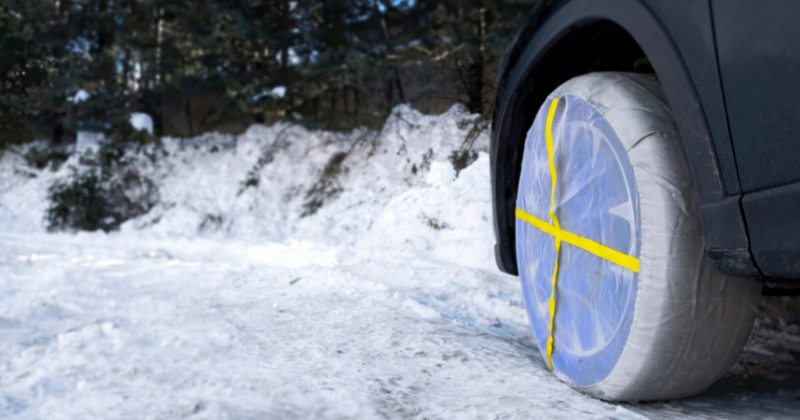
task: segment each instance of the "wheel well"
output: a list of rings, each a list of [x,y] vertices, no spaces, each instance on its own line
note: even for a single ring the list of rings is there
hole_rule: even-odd
[[[526,133],[546,97],[560,85],[573,77],[593,72],[614,71],[622,72],[655,73],[648,58],[634,38],[622,27],[608,20],[595,20],[573,25],[552,43],[533,65],[516,88],[516,93],[509,104],[510,118],[503,118],[508,123],[514,122],[507,128],[505,158],[495,163],[505,171],[504,184],[506,202],[504,206],[509,246],[501,246],[499,250],[498,261],[508,273],[517,274],[516,259],[514,253],[516,192],[519,180]]]
[[[529,72],[523,85],[530,85],[529,105],[535,105],[534,116],[547,96],[561,84],[574,77],[593,72],[613,71],[624,72],[655,73],[643,50],[631,35],[620,26],[612,22],[604,20],[574,26],[547,49]]]

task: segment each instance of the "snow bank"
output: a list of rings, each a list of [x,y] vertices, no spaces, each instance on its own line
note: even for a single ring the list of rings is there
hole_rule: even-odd
[[[68,174],[64,171],[54,172],[48,169],[40,171],[30,167],[22,156],[18,154],[7,152],[0,156],[0,232],[25,233],[37,233],[45,231],[44,216],[47,205],[47,189],[55,180]]]
[[[364,244],[360,249],[389,249],[398,255],[429,250],[431,258],[465,262],[469,265],[492,268],[491,239],[488,146],[487,132],[475,136],[471,149],[477,160],[457,175],[451,157],[462,149],[476,118],[457,106],[439,116],[425,116],[407,106],[398,106],[381,131],[358,130],[343,134],[314,131],[285,124],[271,126],[255,125],[240,136],[210,134],[192,139],[163,138],[163,149],[150,148],[141,152],[136,165],[141,174],[152,179],[160,190],[161,202],[147,214],[122,225],[122,232],[161,238],[202,236],[264,243],[311,240],[331,244]],[[73,158],[57,171],[32,171],[19,156],[7,152],[0,164],[0,230],[7,232],[42,232],[47,186],[66,176],[77,161]],[[144,155],[157,156],[153,161]]]

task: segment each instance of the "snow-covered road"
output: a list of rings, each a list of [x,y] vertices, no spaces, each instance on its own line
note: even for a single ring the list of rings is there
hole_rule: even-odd
[[[469,419],[584,418],[588,419],[689,418],[796,418],[800,405],[797,383],[773,382],[781,392],[758,392],[758,376],[749,380],[731,376],[701,396],[679,401],[632,405],[604,403],[575,392],[550,375],[528,330],[516,278],[494,272],[408,258],[305,265],[256,262],[246,256],[253,243],[203,240],[138,240],[120,235],[5,235],[0,235],[1,302],[0,335],[0,417],[28,419],[149,419],[386,418]],[[274,251],[333,261],[338,250],[298,243]]]
[[[221,139],[186,152],[169,149],[169,157],[148,172],[161,188],[162,205],[114,233],[47,234],[40,223],[46,186],[65,171],[25,176],[17,160],[0,161],[0,356],[0,419],[507,419],[672,419],[790,419],[800,414],[800,363],[800,327],[760,322],[737,370],[703,394],[686,400],[637,404],[612,404],[586,397],[558,381],[545,366],[528,326],[518,279],[498,272],[493,263],[487,154],[457,174],[445,156],[459,145],[465,133],[456,123],[462,114],[430,118],[407,112],[403,120],[407,125],[352,153],[337,183],[343,191],[310,217],[298,218],[304,195],[330,156],[352,144],[311,138],[281,150],[260,176],[259,189],[240,190],[241,183],[258,158],[278,129],[252,130],[229,149]],[[218,230],[209,233],[204,221],[212,213]],[[762,358],[780,359],[770,366]]]

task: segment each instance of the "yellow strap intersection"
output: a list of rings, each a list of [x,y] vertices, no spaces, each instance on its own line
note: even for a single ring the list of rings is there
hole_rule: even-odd
[[[591,240],[557,228],[554,226],[518,208],[515,213],[517,218],[531,224],[544,232],[553,236],[560,236],[560,240],[582,249],[611,262],[637,273],[639,272],[639,260],[635,258],[610,248]]]
[[[545,135],[547,147],[550,173],[552,181],[551,196],[551,204],[549,214],[552,224],[546,222],[518,208],[515,212],[516,217],[531,224],[542,231],[554,237],[556,258],[552,280],[552,290],[548,305],[550,314],[549,335],[546,347],[548,366],[553,370],[552,359],[554,333],[556,286],[561,241],[563,241],[637,273],[639,272],[639,260],[635,258],[605,246],[596,242],[561,229],[560,224],[554,213],[556,182],[557,175],[555,165],[552,129],[552,124],[559,101],[557,97],[551,102],[547,117]]]

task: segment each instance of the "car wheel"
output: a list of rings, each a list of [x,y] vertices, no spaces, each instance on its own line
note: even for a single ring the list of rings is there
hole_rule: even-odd
[[[755,279],[727,276],[715,270],[705,252],[694,183],[675,120],[661,86],[654,76],[623,73],[592,73],[571,79],[555,90],[542,105],[527,135],[517,197],[516,222],[516,254],[526,305],[533,332],[546,363],[560,379],[579,390],[602,399],[628,401],[678,398],[701,392],[725,374],[737,358],[749,334],[758,309],[761,286]]]

